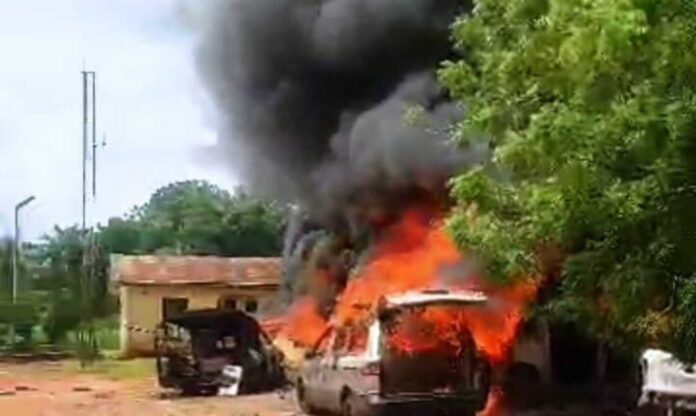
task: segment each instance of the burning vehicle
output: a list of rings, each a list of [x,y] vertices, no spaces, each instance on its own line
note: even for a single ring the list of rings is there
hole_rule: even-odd
[[[408,334],[408,326],[416,327],[420,320],[419,315],[459,309],[485,303],[487,299],[481,293],[470,292],[424,291],[383,298],[376,317],[366,330],[368,334],[361,334],[359,329],[342,327],[329,327],[313,349],[309,351],[296,384],[297,398],[303,410],[309,413],[318,409],[339,412],[343,415],[422,414],[440,414],[473,415],[484,407],[489,392],[491,371],[488,363],[477,351],[470,333],[466,331],[459,332],[454,348],[443,348],[437,343],[426,346],[414,345],[409,348],[402,343],[421,343],[420,333]]]
[[[524,357],[516,347],[518,332],[524,319],[525,306],[536,296],[538,282],[532,278],[510,286],[494,286],[477,277],[475,269],[443,229],[438,212],[426,209],[412,209],[383,229],[363,263],[355,266],[350,277],[336,295],[327,315],[322,314],[321,298],[315,294],[328,292],[324,286],[336,281],[329,274],[314,270],[309,275],[311,293],[295,300],[284,317],[285,324],[274,340],[281,349],[286,338],[311,352],[298,362],[300,376],[291,378],[297,383],[298,400],[309,410],[324,409],[359,415],[412,409],[417,414],[450,413],[473,414],[485,406],[491,415],[500,401],[496,393],[501,377],[509,365]]]
[[[159,325],[155,340],[157,372],[160,386],[167,388],[177,388],[185,394],[216,394],[219,388],[225,384],[223,372],[228,366],[237,366],[242,374],[239,384],[239,394],[245,394],[269,390],[283,385],[285,381],[281,365],[282,357],[272,345],[256,320],[243,312],[235,310],[221,310],[211,309],[187,311],[166,320]]]

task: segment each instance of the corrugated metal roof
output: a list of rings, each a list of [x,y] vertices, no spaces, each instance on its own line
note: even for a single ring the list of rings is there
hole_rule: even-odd
[[[228,258],[209,256],[133,256],[117,255],[112,257],[111,280],[118,284],[133,285],[188,285],[213,284],[233,286],[263,286],[267,285],[276,286],[280,284],[282,273],[281,258]]]

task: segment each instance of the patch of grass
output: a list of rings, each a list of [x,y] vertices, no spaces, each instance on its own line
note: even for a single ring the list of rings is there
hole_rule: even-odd
[[[120,346],[119,323],[117,317],[104,319],[95,321],[94,326],[94,336],[99,350],[117,350]],[[72,330],[67,333],[65,339],[60,343],[59,347],[65,350],[73,351],[77,349],[78,345],[76,331]]]
[[[87,367],[81,368],[79,361],[69,361],[65,363],[64,370],[71,373],[95,375],[114,380],[130,380],[145,379],[156,375],[156,369],[154,360],[145,358],[128,360],[119,360],[107,358],[95,362]]]

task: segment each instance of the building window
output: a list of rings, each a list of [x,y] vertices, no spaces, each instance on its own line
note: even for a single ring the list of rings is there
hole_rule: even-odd
[[[252,314],[257,312],[258,310],[258,303],[256,299],[249,299],[245,301],[245,303],[244,308],[245,312],[250,313]]]
[[[162,298],[162,316],[164,320],[168,319],[184,312],[188,309],[188,305],[189,301],[187,298]]]
[[[221,309],[229,310],[233,310],[237,309],[237,300],[233,297],[221,297],[218,303],[218,308]]]

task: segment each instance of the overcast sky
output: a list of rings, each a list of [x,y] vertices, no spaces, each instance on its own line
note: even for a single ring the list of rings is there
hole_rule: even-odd
[[[95,220],[102,221],[110,216],[122,214],[134,205],[143,203],[155,188],[172,181],[195,178],[207,179],[229,189],[236,183],[231,174],[205,162],[206,147],[214,144],[216,137],[204,93],[196,77],[192,55],[192,36],[180,21],[176,0],[0,0],[0,206],[0,234],[11,234],[14,204],[32,193],[38,198],[21,215],[25,238],[33,239],[50,230],[53,224],[68,225],[79,222],[81,186],[81,71],[84,67],[98,72],[98,133],[106,135],[107,144],[99,156],[99,194],[92,210]]]

